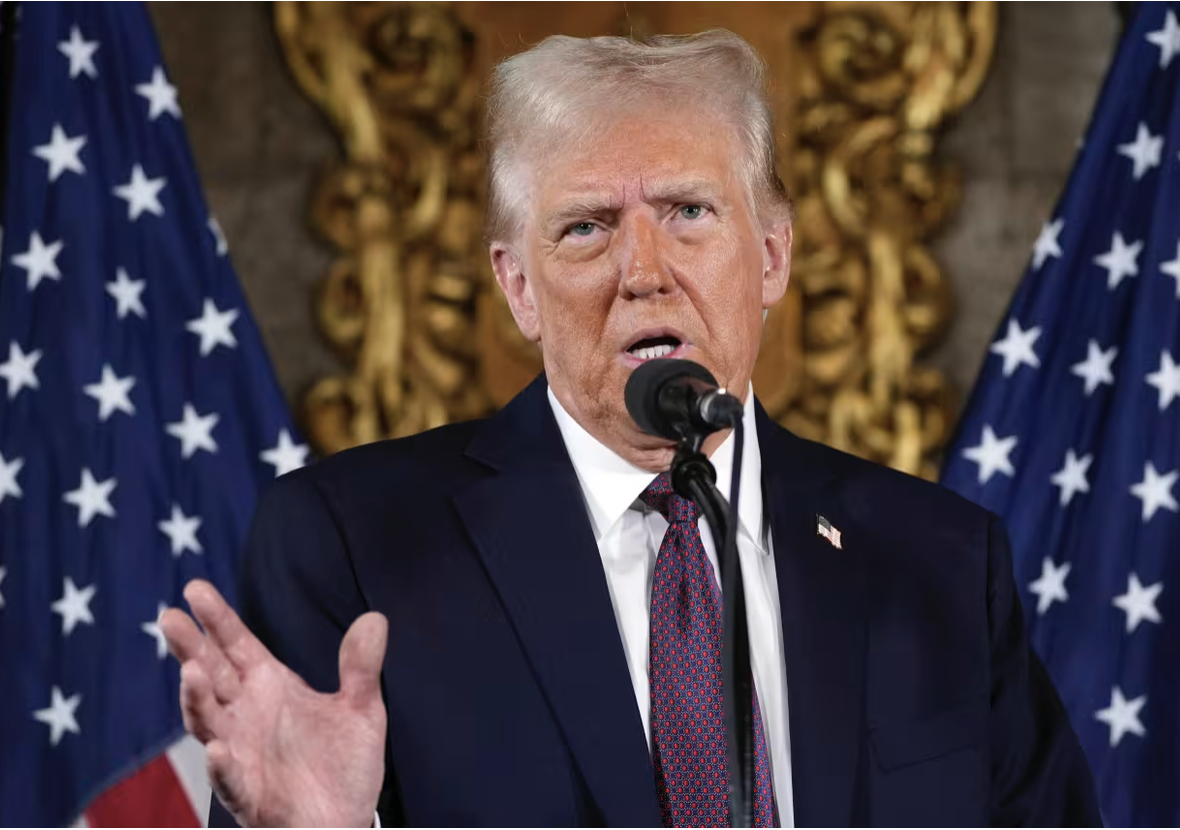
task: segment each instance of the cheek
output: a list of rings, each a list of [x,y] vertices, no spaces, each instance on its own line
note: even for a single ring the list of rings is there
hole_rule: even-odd
[[[708,277],[698,283],[699,307],[702,316],[709,320],[715,336],[725,339],[731,339],[745,334],[747,318],[760,317],[762,297],[761,275],[762,271],[762,257],[752,256],[747,246],[728,246],[707,253],[705,257],[699,258],[690,266],[696,274]]]
[[[707,330],[711,343],[707,350],[717,372],[730,383],[747,373],[760,345],[762,309],[762,290],[761,279],[763,264],[760,250],[747,241],[743,244],[733,243],[715,248],[694,260],[686,274],[697,274],[693,302]]]
[[[562,265],[550,270],[546,277],[544,288],[536,297],[541,324],[543,345],[547,340],[550,348],[561,348],[585,353],[587,344],[598,342],[601,338],[617,292],[617,286],[608,268],[592,264]]]

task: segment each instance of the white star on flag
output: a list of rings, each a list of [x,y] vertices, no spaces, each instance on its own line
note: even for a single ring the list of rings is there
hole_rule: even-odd
[[[86,385],[83,392],[95,399],[99,405],[99,420],[104,423],[115,411],[120,411],[130,415],[134,415],[135,409],[129,398],[129,392],[136,382],[134,377],[119,378],[114,372],[109,364],[103,364],[101,379],[98,383]]]
[[[23,458],[15,457],[10,461],[6,460],[2,453],[0,453],[0,505],[7,497],[18,498],[23,497],[23,492],[16,478],[25,464]]]
[[[96,592],[96,585],[90,585],[80,591],[70,577],[65,577],[62,598],[51,604],[51,610],[62,617],[62,635],[68,637],[79,623],[83,623],[93,625],[95,621],[88,605]]]
[[[1009,477],[1014,476],[1015,471],[1009,457],[1018,441],[1017,436],[1009,436],[999,440],[990,425],[984,424],[982,432],[982,439],[979,445],[965,449],[962,455],[979,466],[978,479],[980,485],[986,484],[995,473],[999,472]]]
[[[1159,65],[1160,69],[1166,69],[1174,56],[1180,52],[1180,26],[1172,10],[1167,10],[1163,29],[1146,33],[1146,40],[1160,48],[1160,58]]]
[[[127,184],[113,188],[113,193],[128,203],[128,221],[136,221],[145,211],[159,217],[164,215],[164,209],[159,200],[159,193],[167,185],[165,177],[153,179],[147,178],[141,165],[136,163],[132,169],[131,178]]]
[[[3,566],[0,566],[0,587],[2,587],[3,582],[7,575],[7,568]],[[2,593],[0,593],[0,609],[4,608],[5,602],[4,597]]]
[[[1138,275],[1137,258],[1143,246],[1143,241],[1137,241],[1128,245],[1120,233],[1116,231],[1113,236],[1111,250],[1095,258],[1093,262],[1108,271],[1107,288],[1114,291],[1125,277]]]
[[[10,401],[24,388],[35,390],[39,388],[39,382],[35,371],[36,367],[42,356],[42,350],[35,350],[25,353],[16,341],[11,341],[8,360],[0,365],[0,376],[7,381],[7,396]]]
[[[1145,620],[1158,624],[1162,622],[1162,618],[1155,605],[1157,599],[1163,588],[1163,582],[1158,582],[1146,588],[1141,584],[1136,573],[1132,572],[1129,576],[1127,592],[1114,598],[1113,604],[1127,614],[1126,633],[1133,633],[1139,623]]]
[[[51,702],[49,707],[33,712],[34,719],[50,727],[50,745],[56,747],[66,732],[80,734],[80,729],[75,716],[76,711],[82,699],[82,695],[78,693],[66,698],[59,687],[55,685],[51,691]]]
[[[1084,393],[1088,397],[1102,384],[1113,385],[1114,379],[1112,368],[1112,364],[1118,353],[1118,346],[1112,346],[1107,350],[1102,350],[1095,339],[1090,339],[1087,346],[1087,356],[1085,360],[1074,365],[1070,368],[1071,373],[1084,379]]]
[[[11,258],[12,263],[27,272],[27,288],[31,293],[45,279],[60,281],[62,275],[56,263],[56,258],[64,246],[63,241],[59,240],[46,245],[38,231],[32,231],[30,238],[29,247],[24,253],[15,255]]]
[[[1176,283],[1176,297],[1180,300],[1180,243],[1178,243],[1176,257],[1172,260],[1162,263],[1160,267],[1161,272],[1173,278]]]
[[[1142,519],[1146,524],[1161,507],[1172,512],[1180,512],[1180,507],[1170,490],[1180,475],[1180,471],[1174,470],[1162,476],[1149,460],[1145,465],[1144,479],[1130,488],[1131,494],[1142,500]]]
[[[81,73],[93,78],[98,78],[98,73],[93,60],[94,54],[100,47],[99,41],[86,41],[83,37],[78,26],[74,25],[71,29],[69,41],[58,42],[58,50],[69,59],[69,75],[71,79],[77,78]]]
[[[1128,732],[1141,737],[1146,735],[1146,730],[1139,718],[1139,714],[1146,702],[1148,696],[1144,695],[1129,701],[1125,698],[1119,686],[1114,686],[1110,706],[1095,713],[1095,718],[1110,727],[1110,746],[1115,749]]]
[[[143,632],[156,639],[157,658],[163,660],[167,655],[167,644],[159,622],[160,617],[167,607],[164,603],[159,603],[156,617],[151,621],[143,623],[140,627]]]
[[[142,302],[142,294],[146,285],[146,280],[131,280],[125,270],[121,267],[116,269],[116,279],[105,284],[106,292],[115,299],[117,317],[121,320],[130,313],[142,318],[146,318],[146,311]]]
[[[226,238],[220,224],[216,218],[211,216],[208,220],[207,226],[214,238],[216,246],[216,252],[218,256],[225,256],[228,251],[228,247]]]
[[[170,518],[159,522],[157,526],[161,532],[168,536],[171,546],[171,552],[174,557],[179,557],[187,550],[199,555],[204,551],[196,535],[202,521],[199,516],[186,516],[177,504],[173,504]]]
[[[150,82],[136,85],[135,92],[146,99],[149,103],[149,120],[153,121],[166,112],[177,118],[182,116],[178,105],[176,88],[168,82],[166,75],[162,66],[155,66]]]
[[[279,434],[277,446],[259,453],[261,460],[275,467],[275,478],[279,477],[287,473],[305,466],[307,462],[308,448],[305,444],[295,444],[292,439],[287,429],[282,429]]]
[[[100,482],[95,480],[89,468],[83,468],[81,472],[81,482],[78,488],[64,494],[63,499],[66,503],[71,504],[78,508],[78,527],[85,528],[94,517],[100,515],[113,518],[117,515],[110,501],[110,495],[117,485],[117,480],[113,477]]]
[[[989,352],[1003,356],[1003,375],[1008,378],[1022,365],[1027,365],[1035,369],[1040,366],[1040,362],[1033,348],[1042,331],[1040,327],[1032,327],[1026,330],[1022,329],[1018,321],[1009,319],[1006,336],[991,345]]]
[[[221,417],[215,413],[200,417],[191,404],[185,403],[181,421],[166,424],[166,432],[181,441],[181,456],[187,460],[199,450],[203,450],[213,453],[217,452],[218,446],[210,433]]]
[[[1063,254],[1059,241],[1059,236],[1064,227],[1065,221],[1062,217],[1053,221],[1045,223],[1034,245],[1033,262],[1033,270],[1039,270],[1048,258],[1060,258]]]
[[[1066,562],[1059,566],[1055,565],[1050,557],[1044,557],[1042,565],[1042,573],[1038,579],[1029,584],[1029,590],[1038,597],[1037,614],[1042,615],[1049,609],[1054,601],[1068,602],[1068,593],[1065,587],[1065,581],[1072,567],[1071,563]]]
[[[47,162],[49,167],[48,176],[51,184],[64,172],[69,171],[85,175],[85,168],[78,154],[87,141],[86,135],[80,135],[72,138],[67,136],[60,124],[55,124],[52,130],[50,141],[46,144],[34,147],[33,154]]]
[[[1158,390],[1158,400],[1159,410],[1163,413],[1175,398],[1180,397],[1180,364],[1176,364],[1168,351],[1161,351],[1160,367],[1157,371],[1147,375],[1146,382],[1153,387]]]
[[[1093,459],[1093,455],[1089,454],[1078,459],[1073,449],[1068,449],[1063,468],[1051,476],[1051,484],[1061,488],[1060,497],[1060,504],[1063,508],[1068,505],[1076,493],[1087,493],[1091,490],[1086,476]]]
[[[1152,135],[1145,124],[1139,122],[1135,141],[1117,146],[1118,153],[1130,159],[1133,163],[1133,178],[1137,181],[1151,169],[1160,165],[1161,154],[1164,142],[1163,135]]]
[[[208,356],[219,344],[230,348],[235,348],[237,344],[236,338],[231,329],[232,325],[240,315],[239,309],[219,310],[210,298],[205,298],[202,315],[187,322],[185,328],[200,337],[200,356]]]

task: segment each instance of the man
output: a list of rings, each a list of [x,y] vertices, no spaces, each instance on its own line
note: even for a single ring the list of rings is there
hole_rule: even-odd
[[[168,611],[161,624],[182,669],[182,705],[188,727],[207,746],[209,772],[220,801],[240,824],[369,825],[378,806],[381,821],[426,825],[725,825],[727,818],[716,552],[692,504],[668,492],[672,445],[639,432],[623,407],[623,388],[631,371],[647,359],[668,355],[697,361],[743,398],[747,428],[738,544],[748,605],[757,736],[756,824],[1083,824],[1099,822],[1087,766],[1050,682],[1026,642],[1004,534],[995,517],[943,490],[795,437],[769,421],[749,389],[765,314],[787,291],[791,244],[790,206],[774,170],[773,135],[758,56],[727,31],[640,43],[618,38],[552,38],[498,67],[489,100],[490,162],[489,251],[495,274],[523,334],[541,345],[546,373],[494,417],[346,452],[280,480],[261,502],[243,568],[242,623],[206,583],[191,584],[185,594],[205,634],[181,611]],[[706,444],[725,492],[733,457],[732,436],[718,433]],[[816,533],[820,519],[841,532],[840,545]]]

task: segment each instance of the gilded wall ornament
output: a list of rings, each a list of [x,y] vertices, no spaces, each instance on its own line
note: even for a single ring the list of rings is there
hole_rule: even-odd
[[[833,5],[802,38],[797,110],[789,119],[796,138],[784,174],[793,187],[797,209],[793,279],[801,294],[803,368],[798,394],[771,413],[797,433],[914,474],[935,478],[937,454],[948,439],[954,413],[952,396],[942,373],[916,363],[915,357],[938,340],[953,316],[948,282],[927,247],[960,199],[958,171],[935,156],[938,129],[976,95],[990,66],[996,35],[996,8],[992,3],[858,3]]]

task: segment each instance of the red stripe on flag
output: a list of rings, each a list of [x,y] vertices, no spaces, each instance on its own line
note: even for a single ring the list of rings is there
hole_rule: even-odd
[[[200,827],[200,821],[167,756],[162,753],[132,775],[100,794],[85,811],[85,817],[91,827]]]

